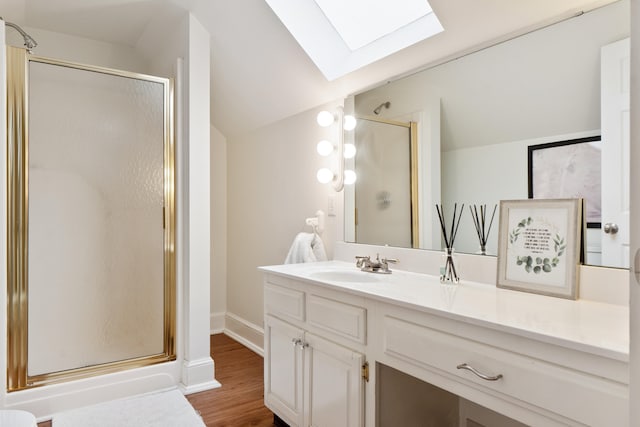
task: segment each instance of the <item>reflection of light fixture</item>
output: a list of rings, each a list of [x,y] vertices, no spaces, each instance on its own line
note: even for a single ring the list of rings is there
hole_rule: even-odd
[[[354,157],[356,153],[356,148],[354,144],[348,143],[344,145],[344,156],[346,159],[350,159]]]
[[[344,144],[344,131],[352,131],[356,126],[356,120],[353,116],[345,115],[342,107],[338,107],[335,115],[327,111],[321,111],[317,116],[317,121],[320,126],[327,127],[337,122],[336,131],[336,139],[337,141],[335,145],[329,141],[325,140],[320,141],[317,145],[317,152],[322,156],[327,156],[336,151],[338,163],[337,173],[327,168],[320,169],[317,173],[317,178],[319,182],[324,183],[332,182],[335,191],[339,192],[343,189],[345,184],[349,185],[354,183],[356,179],[356,175],[354,171],[349,170],[345,172],[345,158],[351,158],[355,156],[355,146],[352,144]]]
[[[355,183],[356,181],[356,173],[352,170],[345,170],[344,173],[344,183],[347,185],[351,185]]]
[[[344,118],[344,130],[350,131],[355,129],[357,123],[355,117],[354,117],[350,115],[345,115]]]

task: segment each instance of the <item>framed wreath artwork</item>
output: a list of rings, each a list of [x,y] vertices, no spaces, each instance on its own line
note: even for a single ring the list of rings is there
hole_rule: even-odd
[[[500,202],[500,216],[497,267],[497,287],[542,294],[576,300],[578,292],[580,254],[584,224],[582,199],[535,199],[533,200],[513,200]]]

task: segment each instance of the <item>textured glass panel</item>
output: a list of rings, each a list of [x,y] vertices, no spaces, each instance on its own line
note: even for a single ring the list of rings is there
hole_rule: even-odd
[[[357,148],[355,163],[357,178],[355,185],[355,201],[358,214],[356,229],[356,241],[360,243],[406,247],[411,247],[411,192],[410,169],[410,129],[405,127],[365,120],[360,120],[356,129],[355,139]]]
[[[163,84],[53,65],[31,62],[29,72],[29,159],[28,192],[29,214],[29,296],[28,375],[35,375],[162,353],[164,292],[163,270],[163,166],[164,120]]]

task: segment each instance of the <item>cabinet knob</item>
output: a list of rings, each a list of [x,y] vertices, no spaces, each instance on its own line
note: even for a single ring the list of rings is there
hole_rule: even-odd
[[[487,375],[480,372],[471,366],[465,363],[464,363],[457,366],[457,369],[469,370],[470,371],[480,378],[487,381],[496,381],[504,377],[502,376],[504,375],[500,374],[493,376]]]

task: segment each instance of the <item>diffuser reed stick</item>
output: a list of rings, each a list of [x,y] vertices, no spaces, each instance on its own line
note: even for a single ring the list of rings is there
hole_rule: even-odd
[[[481,253],[482,255],[486,255],[486,247],[489,235],[494,218],[497,207],[497,203],[494,207],[492,215],[487,227],[486,217],[488,212],[486,205],[480,205],[479,206],[475,205],[469,207],[479,241]]]
[[[436,209],[441,227],[442,235],[446,249],[446,259],[444,268],[440,276],[440,280],[442,283],[449,282],[458,283],[459,279],[453,259],[453,247],[459,227],[462,214],[464,210],[464,204],[462,204],[458,214],[457,203],[455,203],[451,225],[449,233],[445,219],[444,207],[440,205],[436,204]]]

